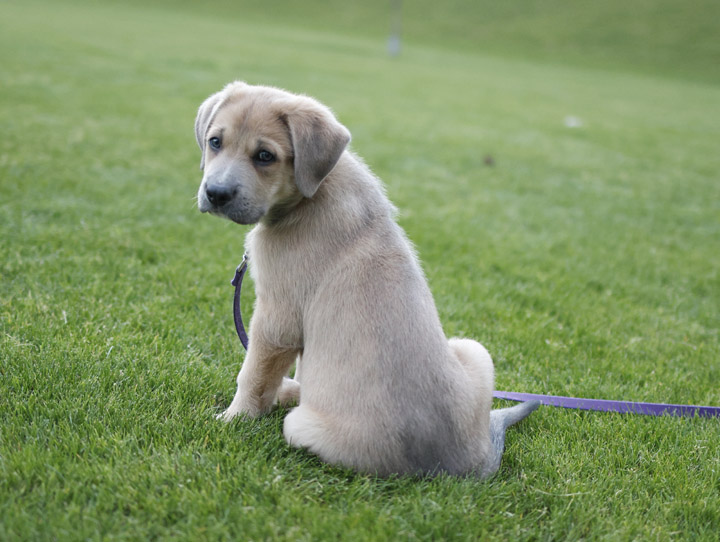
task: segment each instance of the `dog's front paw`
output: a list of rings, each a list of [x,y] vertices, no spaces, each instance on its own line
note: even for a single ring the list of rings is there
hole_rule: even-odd
[[[227,409],[223,412],[217,415],[216,419],[228,422],[240,416],[251,418],[257,417],[263,413],[256,403],[244,400],[237,393],[233,400]]]
[[[233,419],[241,413],[239,412],[234,411],[229,408],[223,412],[217,415],[216,414],[216,419],[219,420],[226,422],[226,423],[231,421]]]

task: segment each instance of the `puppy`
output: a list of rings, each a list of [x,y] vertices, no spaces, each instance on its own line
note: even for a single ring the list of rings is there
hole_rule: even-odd
[[[394,218],[395,209],[385,195],[382,185],[359,158],[346,149],[351,135],[327,108],[313,99],[272,88],[234,82],[210,97],[200,106],[194,126],[205,172],[198,193],[198,210],[224,217],[242,225],[257,224],[245,237],[250,271],[256,286],[256,304],[249,329],[250,348],[237,378],[237,393],[222,417],[226,421],[241,415],[256,417],[269,411],[277,403],[299,402],[284,419],[284,436],[290,445],[305,448],[327,462],[374,474],[471,474],[487,478],[499,469],[506,427],[524,418],[538,406],[531,402],[491,412],[494,376],[492,359],[484,347],[471,339],[445,339],[431,293],[412,247]],[[294,380],[285,376],[297,360]]]

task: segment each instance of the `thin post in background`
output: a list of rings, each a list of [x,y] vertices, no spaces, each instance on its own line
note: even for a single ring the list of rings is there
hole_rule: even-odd
[[[402,10],[402,0],[391,0],[391,23],[390,34],[387,47],[388,53],[391,57],[395,57],[399,55],[401,51]]]

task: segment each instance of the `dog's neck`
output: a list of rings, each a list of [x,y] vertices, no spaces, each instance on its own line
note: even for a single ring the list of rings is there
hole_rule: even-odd
[[[265,228],[279,232],[302,225],[304,229],[317,229],[321,231],[329,229],[356,230],[365,226],[375,218],[376,209],[385,207],[374,205],[377,199],[386,199],[379,181],[369,173],[367,166],[358,158],[349,151],[345,151],[335,167],[320,185],[316,193],[310,198],[305,198],[299,192],[272,207],[261,221],[261,225]],[[332,219],[338,212],[343,218],[342,222]],[[367,182],[370,177],[373,181]]]
[[[266,226],[271,228],[276,227],[280,227],[291,218],[294,211],[302,202],[304,198],[298,190],[296,193],[286,199],[275,204],[266,214],[262,219],[261,223]]]

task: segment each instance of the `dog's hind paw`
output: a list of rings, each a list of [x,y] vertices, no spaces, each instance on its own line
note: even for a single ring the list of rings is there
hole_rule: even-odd
[[[293,379],[285,377],[278,392],[277,402],[282,406],[290,406],[299,403],[300,397],[300,383]]]

